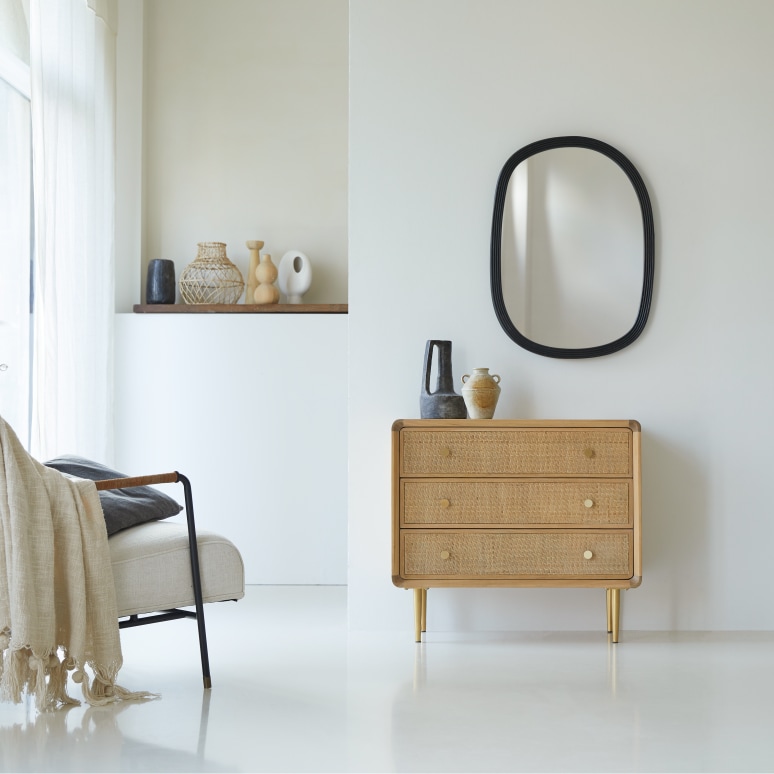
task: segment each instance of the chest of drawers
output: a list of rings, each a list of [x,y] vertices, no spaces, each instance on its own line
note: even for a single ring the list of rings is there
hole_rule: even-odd
[[[392,427],[393,582],[397,587],[414,589],[416,641],[426,629],[427,589],[434,587],[597,587],[606,589],[608,631],[617,643],[619,630],[620,590],[636,587],[641,583],[641,502],[640,425],[634,421],[397,420]]]

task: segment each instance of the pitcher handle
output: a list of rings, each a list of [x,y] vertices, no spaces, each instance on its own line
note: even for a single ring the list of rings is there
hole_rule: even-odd
[[[433,349],[436,347],[436,340],[428,340],[426,344],[425,357],[425,371],[423,377],[423,391],[425,395],[431,395],[430,386],[430,380],[432,368]]]

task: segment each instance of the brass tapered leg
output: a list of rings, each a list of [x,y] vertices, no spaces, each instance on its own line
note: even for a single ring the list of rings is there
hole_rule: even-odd
[[[620,589],[611,589],[612,626],[611,628],[612,636],[612,642],[617,644],[619,637],[620,600]]]
[[[422,605],[421,628],[422,633],[427,631],[427,599],[428,589],[421,589],[422,593]]]
[[[423,589],[417,588],[414,591],[414,606],[415,628],[415,642],[421,642],[422,621],[423,611],[422,596],[423,598]]]
[[[608,633],[612,632],[612,605],[611,603],[612,589],[608,588],[606,590],[606,602],[607,624],[607,631]]]

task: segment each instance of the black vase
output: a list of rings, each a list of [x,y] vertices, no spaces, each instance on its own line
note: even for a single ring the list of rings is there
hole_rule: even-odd
[[[420,398],[420,417],[434,419],[467,419],[467,409],[463,397],[454,392],[451,354],[452,342],[440,340],[428,340],[426,344],[425,357]],[[437,375],[436,391],[430,391],[430,381],[434,350],[438,352]]]
[[[146,304],[175,304],[176,291],[174,261],[166,259],[153,259],[148,263],[146,290]]]

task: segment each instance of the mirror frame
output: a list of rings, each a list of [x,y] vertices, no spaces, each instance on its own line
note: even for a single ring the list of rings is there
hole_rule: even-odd
[[[534,353],[549,357],[570,359],[598,357],[614,353],[628,346],[641,335],[648,318],[652,298],[655,257],[655,238],[652,208],[646,187],[636,168],[620,151],[608,144],[595,139],[579,136],[563,136],[536,141],[522,148],[511,156],[502,169],[497,182],[492,225],[490,273],[492,299],[497,317],[506,334],[520,346]],[[502,284],[502,228],[505,203],[508,186],[512,173],[519,164],[532,156],[545,151],[569,147],[588,149],[602,154],[618,165],[626,175],[634,188],[641,209],[643,229],[643,281],[639,310],[633,327],[624,335],[606,344],[583,348],[563,348],[546,345],[533,341],[520,332],[511,320],[505,305]]]

